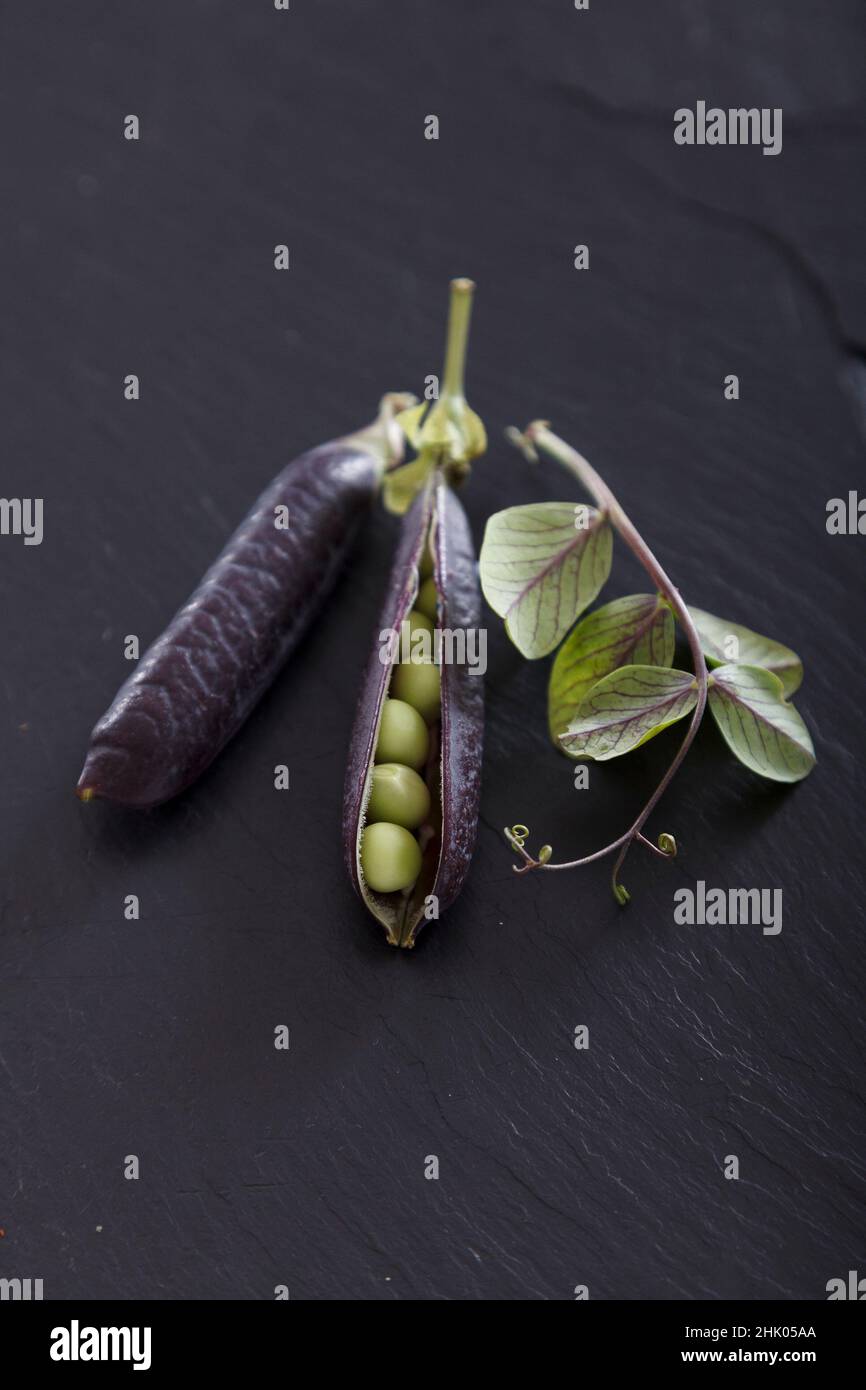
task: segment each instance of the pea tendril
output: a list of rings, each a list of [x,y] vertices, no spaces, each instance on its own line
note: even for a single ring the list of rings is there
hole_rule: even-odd
[[[692,744],[706,708],[708,685],[708,676],[699,634],[686,604],[650,548],[601,477],[585,458],[552,431],[546,421],[535,421],[522,433],[512,427],[507,436],[533,462],[537,462],[539,450],[562,464],[583,486],[646,571],[659,593],[666,599],[681,625],[687,639],[694,668],[697,693],[691,720],[674,758],[654,791],[634,821],[621,836],[592,854],[566,862],[551,862],[549,846],[544,846],[535,858],[524,847],[530,831],[523,825],[505,830],[506,837],[514,850],[522,857],[523,864],[514,866],[515,873],[524,874],[537,869],[552,871],[577,868],[616,853],[611,879],[612,892],[623,906],[629,899],[628,892],[618,878],[631,845],[637,841],[662,858],[674,858],[677,843],[672,835],[664,831],[655,844],[643,834],[643,828],[676,774]]]

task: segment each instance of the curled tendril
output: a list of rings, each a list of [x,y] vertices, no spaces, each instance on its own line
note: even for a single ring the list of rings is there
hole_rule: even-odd
[[[666,859],[676,858],[677,846],[674,836],[666,832],[659,835],[658,842],[654,843],[639,831],[632,837],[642,844],[654,854]]]
[[[552,845],[546,844],[539,849],[537,858],[533,858],[525,846],[530,834],[529,828],[520,822],[512,827],[505,827],[503,832],[512,849],[521,857],[522,864],[513,866],[514,872],[523,875],[535,869],[553,869],[570,868],[596,861],[618,850],[611,877],[611,889],[618,903],[624,907],[630,900],[630,893],[619,881],[619,874],[631,845],[636,841],[641,843],[655,855],[665,859],[672,859],[676,856],[677,848],[675,837],[667,832],[661,832],[656,843],[649,839],[635,826],[609,845],[583,859],[566,864],[551,863],[553,852]]]
[[[544,859],[534,860],[524,847],[530,833],[529,828],[522,824],[518,824],[512,827],[505,827],[503,833],[514,851],[519,854],[524,862],[522,866],[513,866],[515,873],[524,874],[537,867],[542,863],[546,863],[552,853],[549,846],[544,847],[548,852]]]
[[[529,828],[522,824],[518,824],[512,827],[505,827],[504,833],[511,846],[522,851],[530,833]]]

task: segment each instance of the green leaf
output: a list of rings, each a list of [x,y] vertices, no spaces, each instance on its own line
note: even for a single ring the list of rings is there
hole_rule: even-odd
[[[675,626],[672,613],[666,602],[656,594],[623,597],[607,604],[581,620],[559,650],[552,666],[548,690],[548,719],[550,736],[559,748],[559,736],[567,727],[583,699],[603,676],[627,664],[671,666],[675,648]]]
[[[793,706],[786,701],[781,678],[761,667],[731,663],[714,669],[709,679],[709,706],[727,744],[738,759],[758,774],[775,781],[792,782],[802,780],[812,769],[816,762],[812,741],[802,718]]]
[[[729,622],[697,608],[690,607],[689,611],[698,631],[703,652],[710,666],[732,663],[757,666],[770,671],[780,678],[786,695],[790,696],[799,688],[803,678],[803,666],[797,654],[789,648],[773,640],[760,635],[745,627]]]
[[[694,674],[678,670],[644,665],[627,665],[603,677],[583,700],[567,731],[560,736],[560,743],[569,756],[604,761],[620,756],[639,746],[690,712],[696,704],[697,684]]]
[[[532,660],[546,655],[557,646],[578,615],[595,599],[611,571],[612,533],[605,516],[593,507],[568,503],[544,503],[510,508],[495,514],[488,520],[480,557],[481,586],[488,603],[505,622],[508,635],[524,656]]]

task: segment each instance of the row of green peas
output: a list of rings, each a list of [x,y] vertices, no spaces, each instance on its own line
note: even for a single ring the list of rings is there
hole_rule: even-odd
[[[416,833],[428,819],[431,803],[430,791],[421,774],[429,761],[430,729],[440,721],[440,671],[432,658],[419,661],[417,654],[413,660],[395,665],[383,709],[375,753],[372,781],[360,851],[361,869],[369,889],[383,894],[411,889],[421,871],[422,853]],[[419,629],[430,634],[431,644],[437,616],[437,594],[431,557],[425,546],[419,572],[421,582],[414,609],[408,614],[410,640]]]

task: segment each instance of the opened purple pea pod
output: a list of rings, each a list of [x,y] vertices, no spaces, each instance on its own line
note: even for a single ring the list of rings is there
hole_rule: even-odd
[[[463,398],[462,374],[473,285],[462,279],[453,283],[443,391],[434,407],[418,407],[397,418],[419,455],[385,481],[385,503],[398,512],[408,506],[379,625],[375,632],[351,742],[344,800],[343,840],[348,873],[365,906],[384,928],[389,944],[412,948],[424,923],[437,919],[459,894],[469,868],[477,828],[483,735],[483,676],[486,665],[486,634],[480,627],[481,604],[475,553],[467,517],[452,487],[467,475],[470,461],[486,446],[483,427]]]

